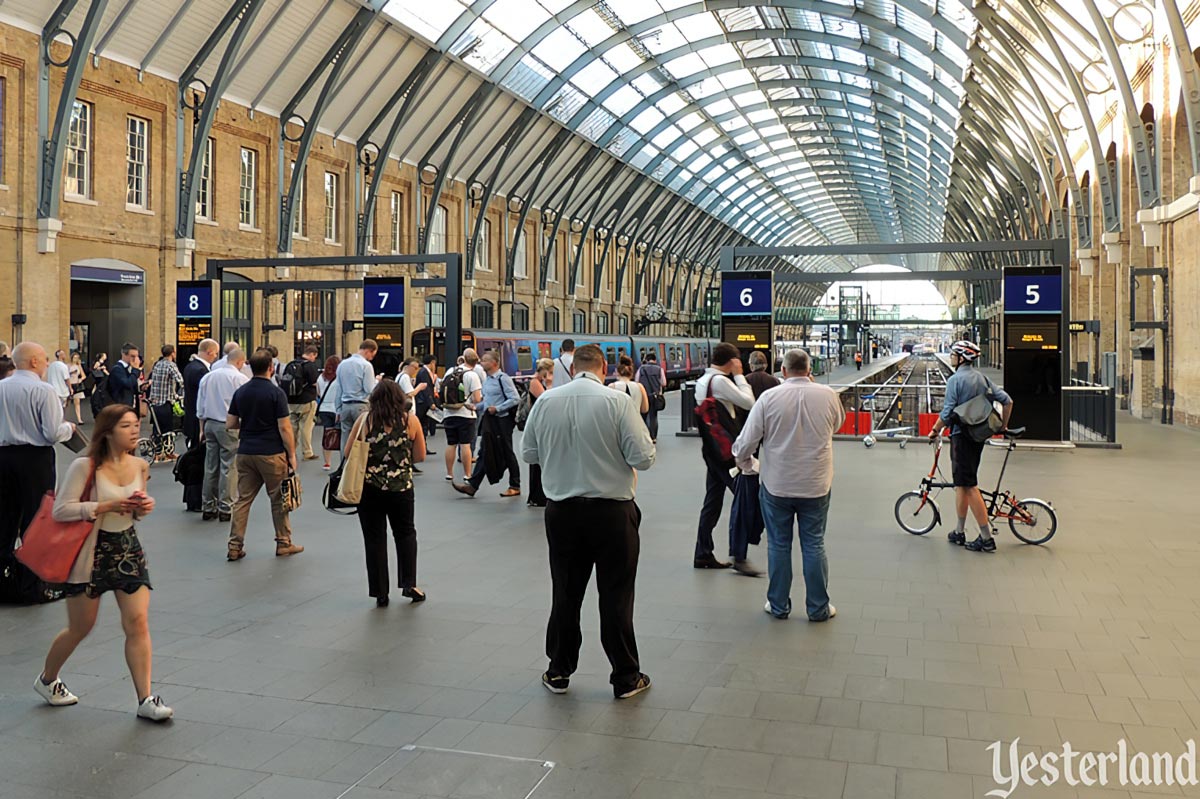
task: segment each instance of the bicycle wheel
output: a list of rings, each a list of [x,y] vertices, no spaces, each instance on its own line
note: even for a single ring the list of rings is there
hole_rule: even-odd
[[[933,529],[937,522],[938,516],[936,508],[931,498],[924,496],[919,491],[910,491],[900,496],[895,504],[894,512],[896,520],[903,529],[914,535],[924,535]]]
[[[1008,523],[1014,535],[1025,543],[1035,545],[1045,543],[1055,535],[1057,527],[1057,516],[1053,508],[1046,502],[1039,499],[1028,498],[1016,502],[1012,507]]]

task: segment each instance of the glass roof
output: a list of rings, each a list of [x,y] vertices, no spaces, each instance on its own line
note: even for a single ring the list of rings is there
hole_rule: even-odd
[[[772,0],[765,6],[673,0],[390,0],[385,12],[592,142],[764,244],[917,241],[941,238],[948,209],[976,204],[1007,215],[1018,185],[1053,184],[1041,152],[1069,153],[1096,141],[1091,98],[1114,90],[1114,67],[1129,75],[1139,68],[1155,18],[1154,6],[1141,0],[995,0],[981,5],[930,0]],[[1113,48],[1103,47],[1110,32],[1116,39]]]

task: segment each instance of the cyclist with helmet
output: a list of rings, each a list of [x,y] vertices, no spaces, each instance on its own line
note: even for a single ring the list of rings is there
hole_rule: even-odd
[[[1002,420],[1006,429],[1013,409],[1013,402],[1010,396],[973,366],[981,351],[978,346],[968,340],[959,340],[951,346],[950,364],[956,371],[947,379],[943,408],[929,436],[931,441],[936,440],[943,428],[950,427],[952,473],[955,490],[957,518],[957,529],[948,535],[949,543],[961,545],[973,552],[996,552],[996,547],[986,506],[978,487],[977,472],[986,440],[977,442],[967,434],[954,415],[954,409],[980,395],[992,394],[992,398],[1003,405]],[[969,509],[979,526],[979,535],[974,541],[966,542],[965,526]]]

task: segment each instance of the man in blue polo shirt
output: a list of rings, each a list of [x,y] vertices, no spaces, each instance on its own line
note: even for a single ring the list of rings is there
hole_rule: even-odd
[[[520,496],[520,468],[512,443],[515,420],[515,409],[518,405],[519,395],[511,378],[500,369],[498,354],[492,350],[483,354],[480,361],[487,376],[482,388],[482,403],[476,409],[480,416],[481,449],[473,471],[466,485],[454,484],[455,490],[473,497],[488,474],[487,462],[502,464],[498,473],[509,472],[509,488],[499,496],[507,498]]]
[[[251,505],[264,484],[270,499],[275,535],[277,557],[301,553],[305,548],[292,544],[289,516],[283,505],[282,483],[297,467],[294,433],[291,426],[287,396],[273,381],[274,359],[268,350],[259,349],[248,362],[255,377],[234,392],[229,406],[227,420],[227,429],[240,431],[236,468],[238,476],[238,497],[232,507],[232,523],[227,556],[231,563],[244,557],[244,539]]]

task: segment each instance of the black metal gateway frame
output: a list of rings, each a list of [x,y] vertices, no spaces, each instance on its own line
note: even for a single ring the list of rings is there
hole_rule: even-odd
[[[313,257],[296,258],[286,257],[243,259],[208,259],[206,266],[206,279],[223,282],[223,272],[257,268],[304,267],[334,268],[339,267],[362,267],[417,266],[416,275],[403,274],[408,286],[415,288],[436,288],[444,290],[446,301],[446,316],[445,325],[448,342],[462,341],[462,256],[456,252],[443,254]],[[355,279],[327,280],[302,280],[284,279],[268,281],[237,281],[235,288],[274,292],[286,290],[364,289],[362,277]],[[426,276],[423,268],[430,265],[444,265],[444,277]],[[356,324],[356,320],[344,320],[343,334]],[[364,276],[385,276],[369,272]]]
[[[1066,330],[1066,321],[1069,317],[1070,279],[1070,241],[1065,238],[1030,240],[920,243],[912,244],[859,244],[770,247],[724,247],[720,248],[718,273],[736,271],[739,261],[745,263],[744,269],[763,269],[776,265],[774,280],[778,291],[789,284],[827,284],[850,280],[906,280],[963,281],[984,287],[983,295],[997,301],[1001,299],[1006,266],[1058,267],[1056,272],[1061,275],[1061,302],[1056,321],[1058,326],[1059,382],[1053,390],[1070,385],[1070,338]],[[953,256],[958,268],[893,273],[811,272],[797,270],[794,259],[811,257],[848,256],[899,256],[924,254]],[[1058,440],[1068,440],[1069,422],[1068,409],[1063,402],[1059,411],[1061,434]],[[970,319],[962,321],[975,325],[975,310],[972,306]],[[1004,316],[1006,329],[1012,315],[1006,307]],[[1001,353],[1010,348],[1006,341],[1001,343]]]

